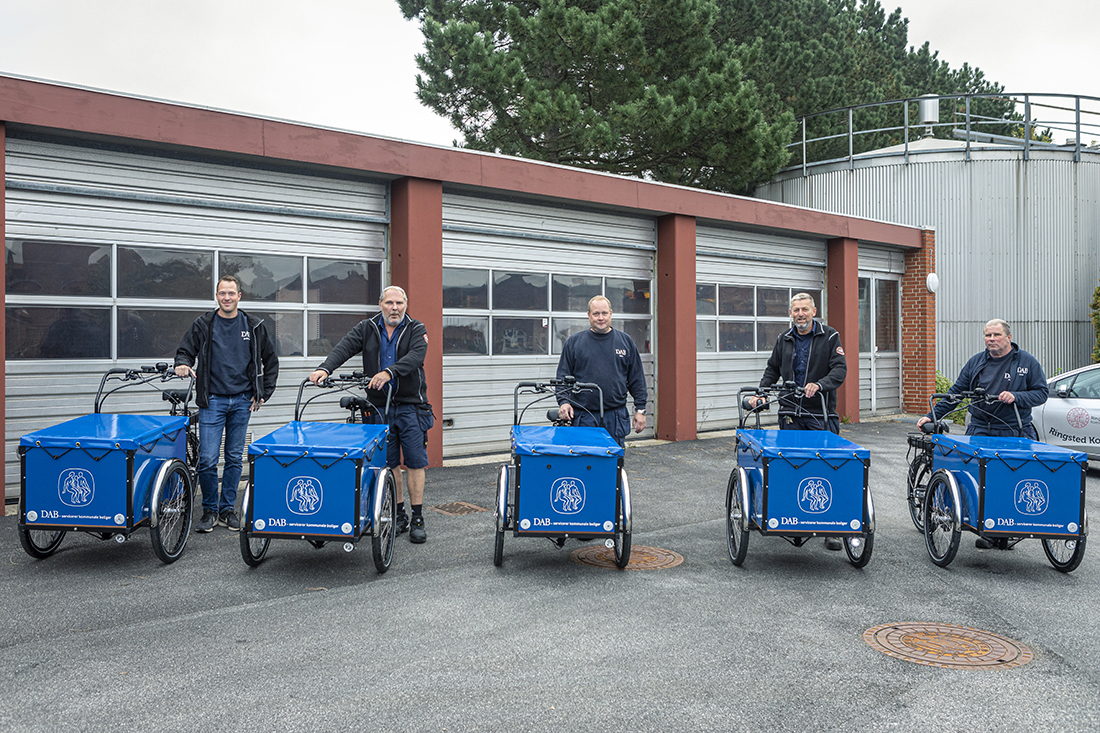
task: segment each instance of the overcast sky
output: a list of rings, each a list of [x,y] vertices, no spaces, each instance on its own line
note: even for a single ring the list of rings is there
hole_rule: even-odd
[[[457,137],[450,125],[415,100],[415,54],[423,48],[419,26],[402,18],[394,0],[7,0],[0,0],[0,72],[397,138],[448,145]],[[1094,0],[1058,0],[1046,3],[1012,0],[907,0],[902,13],[909,18],[909,44],[918,47],[926,40],[955,68],[968,61],[1011,92],[1050,92],[1100,96],[1100,44],[1096,41],[1097,12]],[[899,3],[883,2],[889,12]]]

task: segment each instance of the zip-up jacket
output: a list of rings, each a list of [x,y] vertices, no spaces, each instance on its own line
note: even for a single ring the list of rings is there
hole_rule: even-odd
[[[847,366],[844,352],[838,332],[829,326],[814,321],[811,342],[807,359],[806,383],[817,383],[825,397],[829,417],[838,417],[836,411],[836,390],[846,379]],[[759,387],[767,387],[780,382],[795,381],[794,359],[796,347],[795,338],[796,328],[793,326],[778,337],[760,382]],[[781,396],[779,415],[821,415],[821,397],[806,398],[800,390],[796,395]]]
[[[185,334],[176,353],[174,366],[187,365],[196,371],[196,404],[201,408],[207,408],[209,404],[210,369],[212,360],[212,341],[213,319],[217,313],[217,308],[197,318]],[[269,400],[276,387],[279,364],[273,341],[270,337],[264,320],[239,310],[246,317],[251,334],[250,341],[250,361],[247,372],[254,397],[258,396],[265,402]]]
[[[424,324],[406,315],[397,342],[395,362],[386,369],[395,383],[394,403],[423,405],[427,404],[426,381],[423,366],[427,351],[427,336]],[[368,377],[381,371],[381,343],[382,313],[358,324],[335,346],[330,354],[318,368],[323,369],[331,375],[356,353],[362,353],[363,371]],[[368,397],[375,406],[384,407],[386,398],[385,391],[369,390]]]
[[[1049,394],[1047,380],[1040,364],[1033,356],[1012,342],[1012,349],[1004,364],[1003,374],[999,382],[1000,386],[991,392],[994,396],[1008,390],[1014,395],[1021,422],[1025,428],[1030,425],[1032,408],[1045,403]],[[981,427],[1006,428],[1017,428],[1016,413],[1011,404],[996,402],[991,404],[972,404],[969,408],[971,424]],[[962,368],[955,382],[947,392],[956,394],[979,387],[982,371],[991,358],[990,353],[986,350],[971,357]],[[942,418],[953,406],[942,400],[934,407],[935,419]]]

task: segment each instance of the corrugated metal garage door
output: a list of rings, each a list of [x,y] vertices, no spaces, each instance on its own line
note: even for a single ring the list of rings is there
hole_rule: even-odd
[[[376,304],[320,304],[303,287],[311,258],[375,263],[381,269],[385,254],[388,187],[383,183],[255,168],[241,164],[195,160],[98,145],[83,146],[57,140],[15,137],[10,131],[6,142],[7,242],[12,247],[77,245],[100,250],[110,269],[110,290],[92,297],[77,293],[40,295],[29,281],[13,290],[10,273],[6,299],[7,308],[57,306],[101,309],[116,324],[120,308],[192,311],[213,308],[213,290],[195,293],[193,299],[166,299],[153,292],[119,298],[120,252],[211,253],[215,267],[221,253],[259,263],[262,257],[277,254],[287,261],[301,260],[298,303],[279,298],[260,304],[242,301],[242,308],[292,315],[298,332],[285,335],[299,346],[283,357],[279,386],[273,400],[255,415],[249,428],[257,437],[292,418],[297,384],[325,354],[313,354],[324,345],[311,335],[322,310],[348,321],[376,308]],[[18,464],[15,447],[21,434],[91,412],[100,374],[118,362],[118,327],[112,327],[111,344],[101,359],[7,359],[6,483],[9,496],[18,489]],[[138,402],[131,409],[160,412],[164,405]],[[126,359],[125,366],[155,361],[151,359]]]
[[[739,388],[758,385],[775,340],[774,333],[790,325],[788,314],[790,295],[802,291],[810,291],[818,302],[818,318],[827,313],[818,295],[824,290],[825,242],[784,238],[701,225],[697,229],[697,425],[700,432],[735,427],[738,415],[736,398]]]
[[[604,291],[613,302],[613,327],[630,332],[639,346],[650,392],[649,425],[642,437],[651,435],[656,415],[653,371],[655,346],[652,322],[655,220],[523,201],[475,197],[445,190],[443,209],[444,319],[445,325],[443,417],[444,452],[449,457],[507,450],[513,417],[513,391],[518,381],[548,379],[555,375],[561,341],[569,331],[586,324],[584,304],[589,296]],[[528,413],[523,422],[545,424],[545,410],[554,404],[551,400]]]

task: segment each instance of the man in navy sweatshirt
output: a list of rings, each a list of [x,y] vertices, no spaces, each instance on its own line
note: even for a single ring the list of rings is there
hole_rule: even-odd
[[[622,447],[631,427],[639,434],[646,426],[645,412],[648,394],[639,352],[630,336],[611,327],[612,310],[609,300],[603,296],[596,296],[589,301],[587,313],[591,328],[575,334],[566,341],[561,354],[556,375],[559,379],[572,375],[579,382],[597,383],[602,388],[604,404],[604,421],[602,425]],[[569,396],[559,395],[559,417],[578,426],[599,426],[600,408],[598,392],[592,391]],[[626,406],[628,392],[634,401],[634,410],[632,418]],[[579,409],[574,410],[574,402]]]
[[[1031,409],[1045,403],[1048,397],[1047,380],[1041,366],[1035,358],[1011,341],[1011,328],[1004,320],[992,319],[984,326],[984,336],[986,349],[969,359],[948,391],[951,395],[983,387],[987,395],[994,396],[999,403],[989,404],[972,403],[969,408],[970,420],[965,435],[1020,437],[1014,404],[1018,410],[1023,429],[1023,437],[1039,440],[1031,419]],[[932,412],[918,420],[918,427],[932,420],[941,418],[953,407],[946,401],[940,401]]]

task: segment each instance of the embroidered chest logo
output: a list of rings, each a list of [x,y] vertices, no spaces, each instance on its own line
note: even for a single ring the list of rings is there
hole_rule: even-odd
[[[621,358],[625,358],[628,352],[624,349],[620,349],[616,348],[615,351],[616,355],[620,357]]]

